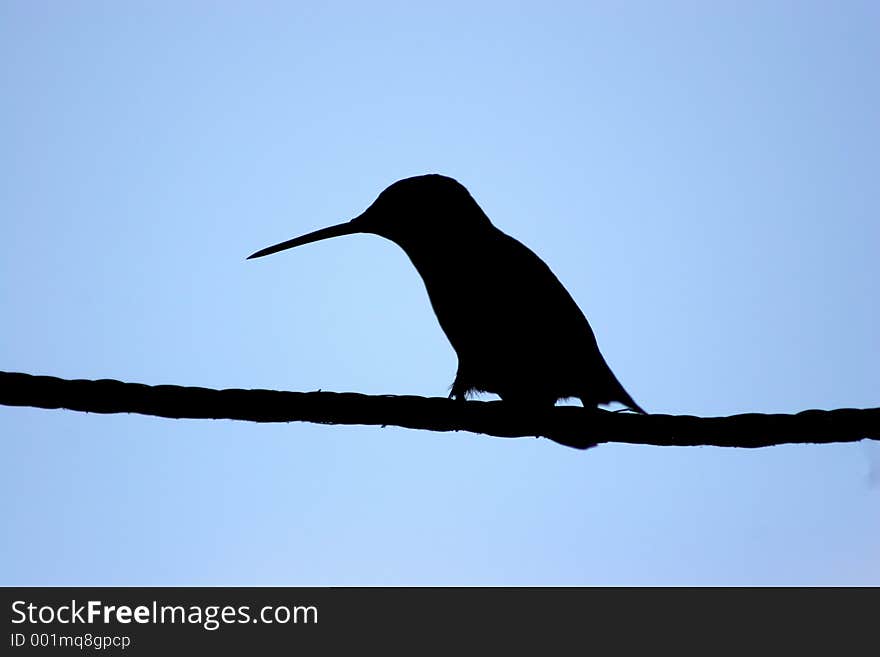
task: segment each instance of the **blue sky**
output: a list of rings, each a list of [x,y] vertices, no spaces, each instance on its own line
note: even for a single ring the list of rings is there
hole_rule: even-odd
[[[877,406],[880,383],[876,282],[880,276],[877,172],[880,168],[880,8],[872,2],[410,3],[42,2],[0,1],[0,276],[2,369],[73,378],[111,378],[148,383],[445,396],[455,372],[456,358],[435,321],[420,279],[398,247],[371,235],[340,238],[257,261],[243,260],[254,249],[357,215],[394,179],[429,172],[445,173],[464,183],[497,226],[527,244],[551,266],[589,317],[608,363],[634,398],[649,411],[703,415]],[[582,453],[544,441],[373,428],[171,420],[0,407],[2,445],[0,583],[8,585],[715,584],[880,584],[880,448],[875,443],[740,450],[607,445]]]

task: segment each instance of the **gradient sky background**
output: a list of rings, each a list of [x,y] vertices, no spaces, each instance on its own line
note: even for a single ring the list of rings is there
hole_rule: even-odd
[[[650,411],[707,415],[877,406],[880,401],[878,172],[880,168],[880,4],[869,2],[420,3],[47,2],[0,1],[0,281],[2,369],[73,378],[111,378],[148,383],[445,396],[457,365],[413,267],[395,245],[372,236],[344,237],[257,261],[243,260],[255,249],[358,214],[394,179],[429,172],[450,174],[466,185],[497,226],[529,245],[553,268],[589,317],[607,360],[632,396]],[[0,583],[8,585],[717,584],[880,584],[880,445],[873,443],[738,450],[607,445],[582,453],[545,441],[374,428],[172,420],[1,407]]]

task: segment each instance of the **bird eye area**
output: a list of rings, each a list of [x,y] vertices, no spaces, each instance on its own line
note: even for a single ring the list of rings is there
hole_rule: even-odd
[[[368,209],[356,220],[366,232],[371,232],[398,242],[430,238],[445,239],[455,234],[457,228],[472,230],[481,226],[491,226],[490,222],[465,187],[452,178],[437,174],[430,174],[400,180],[385,189]]]

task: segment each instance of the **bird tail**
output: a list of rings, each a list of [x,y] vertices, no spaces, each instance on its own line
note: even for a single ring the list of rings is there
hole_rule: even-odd
[[[647,412],[633,400],[631,396],[623,390],[622,398],[618,400],[630,409],[638,413],[643,414],[647,414]]]
[[[629,394],[623,387],[617,379],[615,375],[609,369],[608,373],[610,378],[611,388],[612,392],[610,401],[617,401],[628,407],[629,409],[642,414],[648,414],[645,410],[637,404]]]

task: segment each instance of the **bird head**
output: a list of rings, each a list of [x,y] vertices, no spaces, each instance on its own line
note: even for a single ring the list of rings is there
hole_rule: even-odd
[[[407,251],[417,248],[461,238],[473,231],[491,227],[489,220],[464,186],[453,179],[442,175],[432,174],[403,179],[386,188],[364,212],[350,221],[324,228],[263,249],[249,256],[248,260],[306,244],[339,236],[358,233],[372,233],[393,241]]]

